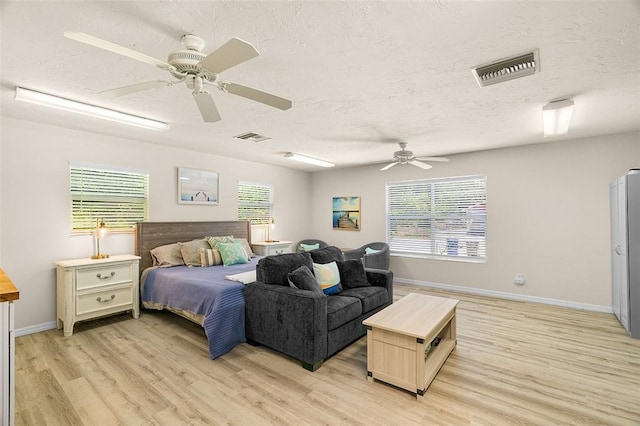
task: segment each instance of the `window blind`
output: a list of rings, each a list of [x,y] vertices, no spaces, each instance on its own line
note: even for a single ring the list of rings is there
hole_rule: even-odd
[[[72,232],[80,233],[94,231],[97,219],[103,219],[110,230],[132,230],[137,222],[148,220],[148,173],[119,170],[114,170],[93,166],[76,165],[72,164],[70,168],[70,194],[71,202]]]
[[[274,195],[272,186],[265,184],[243,182],[239,182],[238,187],[238,220],[248,220],[253,224],[268,224],[272,213]]]
[[[486,260],[486,176],[472,176],[439,179],[419,180],[387,183],[386,190],[387,241],[392,252],[442,257],[467,258],[477,260]]]

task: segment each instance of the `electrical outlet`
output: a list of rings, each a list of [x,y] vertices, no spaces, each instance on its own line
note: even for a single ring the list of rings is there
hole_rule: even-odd
[[[525,283],[524,274],[522,273],[516,273],[515,276],[514,283],[520,285],[524,284]]]

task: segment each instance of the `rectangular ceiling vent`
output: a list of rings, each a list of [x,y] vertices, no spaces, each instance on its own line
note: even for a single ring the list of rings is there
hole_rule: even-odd
[[[500,60],[493,63],[473,68],[472,72],[479,86],[483,87],[515,79],[534,74],[540,70],[539,63],[539,53],[537,49],[532,52],[517,56]]]
[[[265,141],[271,139],[270,137],[262,135],[252,132],[247,132],[239,135],[234,136],[239,139],[246,140],[250,140],[254,142],[260,142]]]

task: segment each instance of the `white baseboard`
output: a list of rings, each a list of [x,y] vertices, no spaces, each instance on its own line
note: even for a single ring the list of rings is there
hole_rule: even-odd
[[[56,328],[56,321],[52,321],[54,322],[45,323],[19,329],[15,329],[14,333],[16,337],[18,337],[39,332],[54,329]]]
[[[613,313],[611,306],[596,305],[564,300],[555,299],[526,295],[467,287],[408,279],[394,277],[394,281],[401,283],[410,284],[472,294],[499,298],[527,302],[539,303],[543,304],[559,306],[582,310],[606,313]]]

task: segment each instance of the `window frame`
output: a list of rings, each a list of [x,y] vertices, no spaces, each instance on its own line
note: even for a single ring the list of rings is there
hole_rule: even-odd
[[[248,220],[253,225],[266,225],[270,223],[269,220],[273,217],[274,199],[274,187],[272,184],[256,182],[253,182],[238,180],[237,207],[237,214],[238,220]],[[262,201],[253,203],[247,202],[245,204],[241,198],[241,186],[252,186],[256,188],[266,188],[268,192],[268,201]],[[241,209],[244,208],[255,208],[256,210],[267,208],[268,211],[266,215],[241,215]]]
[[[462,261],[472,263],[487,263],[487,223],[486,218],[487,196],[487,175],[472,175],[451,177],[387,182],[385,188],[385,211],[386,240],[390,247],[391,255],[397,255],[442,260]],[[398,238],[403,221],[407,229],[414,228],[412,235],[408,233],[405,239]],[[414,192],[417,187],[422,187],[421,192]],[[417,233],[423,233],[424,238],[417,237]],[[405,193],[398,195],[403,189]],[[407,206],[409,200],[413,203]]]
[[[71,235],[84,235],[94,233],[98,220],[103,220],[110,233],[135,233],[135,223],[149,220],[149,171],[86,163],[69,162],[69,177],[70,231]],[[89,187],[100,188],[101,190],[90,191]]]

